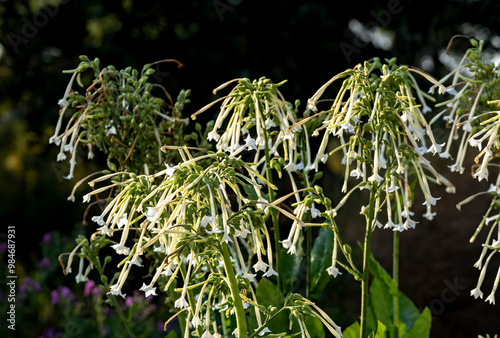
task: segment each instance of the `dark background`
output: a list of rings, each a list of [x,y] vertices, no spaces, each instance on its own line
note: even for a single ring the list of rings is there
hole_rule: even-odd
[[[500,54],[500,4],[496,1],[350,1],[204,1],[74,1],[1,1],[0,6],[0,217],[3,228],[10,224],[16,224],[18,265],[26,270],[40,257],[39,244],[43,235],[49,231],[71,234],[80,226],[83,208],[79,203],[65,201],[76,181],[102,164],[82,160],[71,183],[62,179],[69,168],[55,161],[58,149],[47,144],[58,117],[57,102],[62,96],[70,77],[61,71],[77,67],[81,54],[100,58],[102,65],[114,64],[119,69],[131,66],[140,69],[144,63],[170,58],[178,59],[185,66],[180,70],[173,64],[163,63],[158,66],[156,80],[174,96],[182,89],[192,89],[192,103],[185,108],[187,116],[213,100],[212,89],[234,77],[258,78],[265,75],[275,82],[289,80],[280,90],[290,102],[300,98],[303,109],[307,100],[324,83],[336,74],[374,56],[398,58],[398,62],[423,68],[438,79],[449,70],[443,63],[454,59],[443,54],[451,36],[465,34],[484,40],[491,55]],[[468,296],[480,273],[472,267],[479,255],[482,236],[474,245],[468,242],[488,205],[487,198],[463,209],[461,213],[451,207],[473,192],[479,191],[478,184],[467,176],[449,175],[459,187],[456,195],[447,195],[439,189],[438,215],[433,222],[422,220],[417,229],[403,233],[401,240],[401,289],[422,309],[428,305],[433,313],[432,337],[473,337],[500,332],[500,308]],[[348,289],[345,275],[329,283],[321,301],[336,309],[346,321],[338,323],[344,327],[350,325],[358,311],[357,289],[353,288],[354,295],[342,294],[337,285]],[[373,244],[374,255],[390,270],[390,233],[375,232]],[[391,37],[393,42],[385,50],[366,33],[355,33],[356,22]],[[483,289],[486,298],[491,288],[498,261],[492,261]],[[453,44],[456,55],[463,53],[468,46],[465,39]],[[345,232],[354,242],[360,238],[357,231],[350,227]],[[337,185],[334,172],[324,180],[327,187]],[[458,286],[451,294],[449,285]],[[448,163],[440,163],[444,171]]]

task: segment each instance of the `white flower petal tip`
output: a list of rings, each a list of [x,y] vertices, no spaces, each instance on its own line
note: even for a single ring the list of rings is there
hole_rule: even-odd
[[[262,276],[264,276],[268,278],[269,278],[274,275],[277,276],[278,276],[278,273],[271,267],[269,267],[268,271]]]
[[[371,182],[377,182],[379,185],[383,180],[383,178],[379,175],[376,173],[374,174],[368,178],[368,181]]]
[[[471,297],[472,295],[475,299],[480,298],[482,299],[483,297],[483,292],[478,288],[474,288],[476,289],[471,290]]]
[[[260,260],[255,264],[254,263],[253,268],[256,272],[261,271],[263,272],[267,270],[268,266],[264,261]]]
[[[145,292],[145,296],[146,298],[150,296],[151,295],[156,296],[156,287],[151,287],[150,285],[146,285],[144,282],[143,285],[139,290]]]
[[[217,132],[215,128],[212,132],[208,133],[207,138],[208,141],[214,140],[217,141],[220,139],[220,135]]]
[[[129,255],[131,249],[123,245],[119,244],[116,244],[111,246],[116,252],[117,254],[124,255]]]
[[[495,300],[494,293],[492,293],[486,298],[485,302],[489,302],[491,304],[495,305]]]
[[[341,273],[338,268],[333,266],[332,266],[328,268],[327,269],[327,273],[335,278],[339,275],[342,275],[342,271]]]
[[[183,309],[188,307],[189,305],[187,301],[185,300],[184,296],[182,296],[177,300],[176,300],[174,305],[176,308]]]
[[[267,333],[271,333],[271,330],[270,330],[266,327],[261,330],[263,331],[260,331],[258,335],[260,336],[264,336]],[[256,332],[259,329],[255,329]]]
[[[442,148],[445,144],[446,143],[441,143],[443,144],[433,144],[427,151],[427,152],[431,152],[434,155],[441,152]]]
[[[248,150],[257,150],[256,140],[254,139],[253,139],[249,134],[245,140],[245,146],[249,147],[246,149]]]

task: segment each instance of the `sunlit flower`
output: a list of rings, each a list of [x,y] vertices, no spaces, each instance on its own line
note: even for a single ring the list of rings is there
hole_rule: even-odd
[[[139,290],[145,292],[145,296],[146,298],[150,296],[151,295],[156,296],[156,287],[152,287],[151,285],[146,285],[144,282],[143,285]]]
[[[189,303],[185,300],[185,296],[183,293],[179,299],[175,301],[175,307],[181,309],[189,307]]]
[[[259,256],[259,259],[257,263],[253,265],[253,267],[256,272],[261,271],[265,272],[269,264],[266,264]]]

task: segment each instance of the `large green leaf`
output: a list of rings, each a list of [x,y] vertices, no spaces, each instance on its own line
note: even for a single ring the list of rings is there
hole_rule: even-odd
[[[301,270],[301,266],[303,258],[302,253],[300,249],[302,247],[303,237],[301,233],[296,244],[299,249],[297,254],[288,254],[286,248],[281,248],[281,253],[280,257],[281,267],[280,266],[281,273],[279,277],[281,279],[282,287],[285,293],[295,292],[296,287],[294,285],[299,279],[299,273]]]
[[[260,281],[256,291],[256,296],[259,304],[267,308],[270,306],[274,307],[278,310],[282,308],[284,304],[285,298],[277,286],[265,278],[262,278]],[[286,333],[287,336],[300,333],[300,327],[294,317],[293,320],[292,329],[290,332],[290,311],[285,311],[278,315],[268,326],[268,328],[274,336],[281,333]],[[305,325],[311,337],[320,338],[324,338],[325,336],[324,326],[320,319],[313,317],[304,318]],[[249,332],[254,332],[258,327],[255,311],[250,311],[249,328]],[[264,316],[262,315],[262,321],[264,321]]]
[[[359,338],[360,334],[360,327],[359,322],[356,321],[348,327],[343,331],[343,338]]]
[[[379,321],[385,325],[390,337],[394,329],[394,321],[393,296],[396,291],[396,287],[394,282],[388,273],[372,258],[370,265],[374,279],[370,287],[369,295],[367,321],[367,329],[369,332],[377,329]],[[419,333],[422,327],[425,327],[425,315],[423,318],[418,309],[409,298],[400,291],[398,291],[399,315],[400,324],[399,325],[399,337],[404,336],[411,331],[414,326],[418,322],[420,326]],[[417,337],[425,337],[423,334]],[[430,321],[428,328],[430,331]]]
[[[318,236],[315,240],[311,254],[311,296],[314,298],[318,298],[331,277],[325,270],[332,265],[332,255],[334,240],[334,232],[325,228],[321,228]]]
[[[377,323],[377,330],[375,336],[375,338],[386,338],[386,326],[382,323],[379,320]]]
[[[420,315],[415,322],[413,326],[407,333],[403,338],[414,338],[429,337],[430,334],[431,322],[432,319],[430,310],[426,307]]]
[[[271,306],[281,309],[284,304],[284,297],[279,288],[266,278],[262,278],[260,281],[256,291],[257,300],[259,304],[267,308]],[[268,327],[274,335],[275,334],[288,331],[289,322],[287,313],[283,312],[272,321]],[[250,317],[249,326],[252,331],[258,328],[258,326],[255,311],[250,311]],[[265,320],[263,316],[261,320]]]
[[[325,331],[324,326],[320,319],[316,317],[310,317],[312,316],[305,318],[305,324],[309,333],[311,337],[320,338],[324,338],[325,336]]]
[[[168,333],[165,337],[166,338],[177,338],[177,335],[175,331],[172,331]]]

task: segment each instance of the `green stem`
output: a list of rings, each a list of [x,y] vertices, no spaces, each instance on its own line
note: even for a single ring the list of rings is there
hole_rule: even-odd
[[[306,290],[305,295],[306,293],[306,298],[310,299],[311,283],[311,261],[312,241],[312,229],[311,227],[307,227],[307,249],[306,247],[307,253],[306,278]]]
[[[246,319],[244,310],[242,300],[239,294],[239,289],[234,271],[232,262],[231,262],[229,253],[226,242],[222,242],[221,247],[221,251],[223,259],[224,267],[228,280],[231,293],[233,300],[236,317],[238,336],[240,338],[247,338],[247,330]]]
[[[360,335],[361,338],[367,337],[367,331],[366,327],[368,304],[368,291],[370,272],[369,266],[370,262],[371,252],[370,248],[371,236],[374,227],[372,227],[375,215],[375,202],[377,190],[377,187],[374,183],[371,188],[370,195],[368,215],[366,219],[366,229],[364,242],[363,255],[363,273],[362,277],[361,300]]]
[[[187,315],[186,316],[186,311],[181,311],[177,316],[178,320],[180,329],[183,337],[184,337],[184,333],[186,325]],[[168,292],[169,295],[173,295],[176,294],[174,284],[173,286],[173,283],[169,285]]]
[[[266,327],[282,312],[288,309],[287,307],[283,307],[272,315],[263,325],[252,333],[248,338],[252,338],[257,337],[260,332]]]
[[[279,224],[278,221],[276,211],[274,208],[270,208],[269,213],[270,211],[273,226],[274,238],[275,245],[276,261],[275,265],[278,276],[282,276],[281,265],[281,252]],[[266,178],[269,183],[273,184],[272,174],[272,170],[270,166],[270,160],[271,160],[268,143],[268,135],[266,130],[264,128],[263,132],[265,141],[265,145],[264,147],[265,151],[266,167]],[[275,194],[274,190],[269,187],[268,192],[269,203],[273,203],[275,200]],[[277,278],[278,287],[281,291],[281,278]]]
[[[187,289],[188,302],[189,302],[190,307],[188,311],[192,311],[193,315],[194,314],[196,307],[196,303],[192,289]],[[186,278],[187,273],[185,267],[181,266],[180,270],[183,277],[184,278]],[[200,338],[203,333],[202,328],[203,327],[199,326],[195,328]],[[188,318],[185,318],[182,328],[186,327],[185,324],[185,320]],[[202,296],[201,294],[200,297]]]
[[[397,231],[395,231],[393,237],[393,279],[395,287],[395,291],[393,295],[393,315],[394,329],[393,338],[399,338],[399,237],[400,233]]]
[[[128,333],[132,338],[136,337],[130,326],[129,322],[124,314],[121,309],[116,299],[113,294],[107,293],[106,294],[106,295],[110,300],[117,311]],[[107,282],[107,278],[104,274],[104,273],[100,260],[97,258],[95,261],[95,265],[99,273],[101,280],[102,281],[104,285],[106,290],[109,290],[109,285]]]

